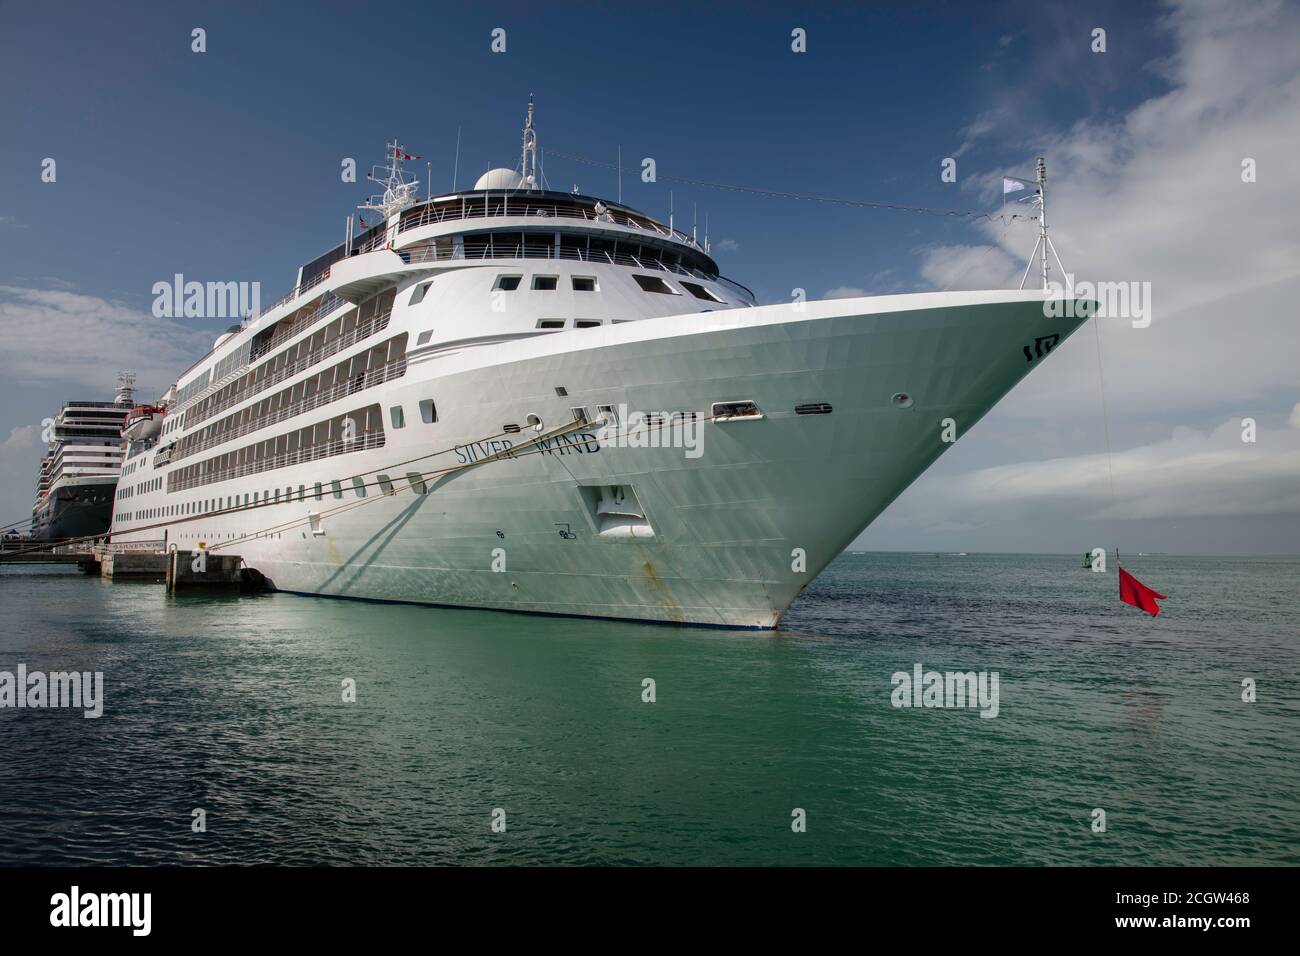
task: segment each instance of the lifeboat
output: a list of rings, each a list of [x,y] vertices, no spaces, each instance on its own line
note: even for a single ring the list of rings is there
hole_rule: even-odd
[[[143,441],[157,436],[161,430],[163,418],[167,410],[163,407],[156,405],[135,405],[126,418],[122,433],[124,437],[130,441]]]

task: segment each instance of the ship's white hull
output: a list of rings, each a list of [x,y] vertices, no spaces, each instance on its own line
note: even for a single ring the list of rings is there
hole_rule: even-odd
[[[387,427],[391,405],[405,408],[405,427],[385,429],[386,445],[160,497],[159,501],[243,495],[253,488],[295,488],[294,500],[268,507],[173,521],[165,530],[169,546],[193,549],[198,543],[239,554],[279,589],[305,593],[507,610],[770,629],[802,589],[946,448],[945,418],[963,435],[1022,377],[1047,357],[1033,354],[1036,338],[1069,335],[1079,320],[1044,317],[1041,294],[955,293],[809,303],[668,317],[455,351],[410,351],[405,375],[356,396],[380,404]],[[457,465],[495,446],[398,463],[500,434],[508,422],[524,428],[507,439],[520,446],[533,436],[526,417],[535,413],[547,431],[568,422],[573,407],[623,406],[634,412],[709,414],[714,402],[756,401],[762,419],[700,423],[698,455],[680,447],[619,447],[611,429],[583,428],[567,443],[429,478],[427,494],[415,494],[404,476]],[[653,533],[599,534],[598,488],[631,487]],[[349,477],[391,475],[397,493],[356,499]],[[415,410],[423,399],[435,400],[439,421],[426,425]],[[829,403],[830,414],[796,415],[796,405]],[[160,528],[114,538],[162,538]],[[343,479],[343,500],[329,494],[331,479]],[[311,494],[316,481],[325,484],[323,501]],[[901,392],[912,400],[908,408],[893,399]]]

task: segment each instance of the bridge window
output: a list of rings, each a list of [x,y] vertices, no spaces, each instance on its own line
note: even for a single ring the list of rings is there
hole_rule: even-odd
[[[404,427],[404,414],[403,407],[399,405],[390,407],[390,421],[394,429],[400,429]]]
[[[558,284],[558,276],[550,275],[535,275],[532,280],[532,289],[542,291],[556,291]]]
[[[421,473],[415,472],[409,472],[406,476],[413,492],[420,495],[426,494],[427,487]]]
[[[589,328],[599,326],[603,323],[599,320],[575,320],[575,328]]]
[[[654,293],[674,295],[680,295],[680,293],[662,279],[656,276],[634,274],[633,277],[643,291]]]
[[[353,477],[352,482],[356,497],[361,498],[365,498],[367,493],[363,477]]]
[[[498,290],[511,291],[517,290],[523,277],[519,275],[499,275],[494,285],[494,289]]]
[[[419,402],[421,417],[423,422],[427,424],[437,422],[437,414],[435,405],[432,399],[424,399]]]
[[[563,329],[566,324],[566,320],[562,319],[540,319],[537,323],[537,328],[542,329]]]
[[[597,285],[597,281],[594,277],[572,276],[572,287],[574,291],[591,292],[598,291]]]

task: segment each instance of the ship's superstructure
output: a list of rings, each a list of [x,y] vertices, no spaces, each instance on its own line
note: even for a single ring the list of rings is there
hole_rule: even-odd
[[[113,541],[154,541],[165,548],[230,550],[284,591],[460,606],[750,627],[773,627],[798,592],[946,448],[944,420],[954,419],[962,435],[1082,320],[1046,317],[1043,292],[940,293],[758,305],[749,289],[722,276],[708,249],[693,237],[616,201],[543,189],[535,170],[536,134],[530,105],[519,169],[489,169],[471,189],[420,200],[395,139],[360,232],[301,267],[291,292],[228,333],[163,396],[156,434],[132,443],[114,505]]]
[[[36,501],[33,507],[32,537],[44,541],[103,534],[109,530],[115,488],[123,459],[122,428],[131,410],[133,375],[122,373],[114,402],[90,401],[69,401],[48,424],[50,435],[46,454],[41,459]]]

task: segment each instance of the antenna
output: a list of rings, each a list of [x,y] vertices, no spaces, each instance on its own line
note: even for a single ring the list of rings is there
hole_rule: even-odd
[[[693,203],[692,234],[692,240],[698,248],[698,228],[697,203]]]
[[[1040,156],[1037,160],[1036,174],[1037,172],[1041,257],[1041,271],[1042,287],[1044,291],[1048,291],[1049,266],[1047,240],[1047,220],[1045,206],[1045,189],[1046,179],[1044,158]]]
[[[452,192],[457,192],[458,168],[461,134],[461,127],[458,125],[455,155],[455,160],[453,174],[453,185]]]
[[[427,170],[426,173],[426,199],[432,199],[431,174],[431,161],[426,163]]]
[[[622,183],[621,148],[621,144],[618,145],[618,202],[622,204]]]
[[[669,222],[670,232],[675,233],[675,230],[673,226],[674,208],[673,203],[673,192],[670,188],[670,209]]]

